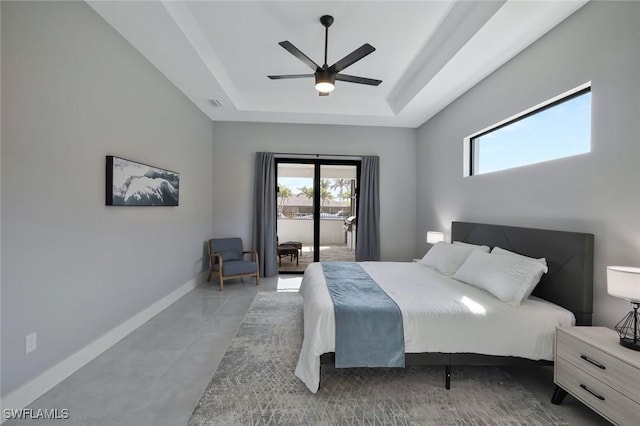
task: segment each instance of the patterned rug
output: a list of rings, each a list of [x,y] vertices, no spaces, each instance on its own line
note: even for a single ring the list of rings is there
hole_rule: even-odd
[[[188,425],[365,425],[373,424],[388,425],[567,425],[566,421],[547,411],[541,402],[500,368],[490,367],[452,367],[452,389],[445,390],[443,367],[409,367],[405,369],[334,369],[323,365],[321,376],[321,387],[317,394],[312,394],[294,374],[302,338],[302,302],[298,293],[259,292],[249,309],[218,368],[189,419]]]

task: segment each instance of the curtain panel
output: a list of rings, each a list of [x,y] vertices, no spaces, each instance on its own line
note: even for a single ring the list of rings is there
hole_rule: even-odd
[[[379,156],[363,156],[361,162],[360,189],[357,224],[356,231],[356,261],[380,261],[380,229],[379,225],[380,215],[379,186]]]
[[[276,238],[276,176],[274,154],[269,152],[257,152],[255,163],[254,194],[254,208],[252,237],[254,248],[258,251],[260,258],[260,275],[266,277],[276,276],[278,272]]]

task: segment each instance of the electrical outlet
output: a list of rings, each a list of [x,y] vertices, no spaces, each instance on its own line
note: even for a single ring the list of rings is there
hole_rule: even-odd
[[[37,334],[38,333],[34,332],[25,337],[25,353],[28,354],[36,350],[37,346]]]

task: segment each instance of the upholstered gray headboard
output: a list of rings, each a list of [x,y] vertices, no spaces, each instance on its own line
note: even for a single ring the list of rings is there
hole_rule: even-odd
[[[496,246],[524,255],[537,258],[544,257],[547,261],[549,272],[543,276],[533,293],[534,295],[564,307],[574,313],[577,325],[592,325],[594,236],[589,234],[508,226],[462,222],[452,222],[452,241],[459,241],[474,244],[484,244],[492,248]]]

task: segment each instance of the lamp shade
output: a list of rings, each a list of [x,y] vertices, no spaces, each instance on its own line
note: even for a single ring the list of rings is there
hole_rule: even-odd
[[[428,231],[426,237],[426,242],[429,244],[436,244],[436,243],[444,241],[444,235],[442,232],[432,231]]]
[[[607,266],[607,288],[609,294],[615,297],[622,298],[632,302],[640,303],[640,268],[636,267],[614,266]]]

